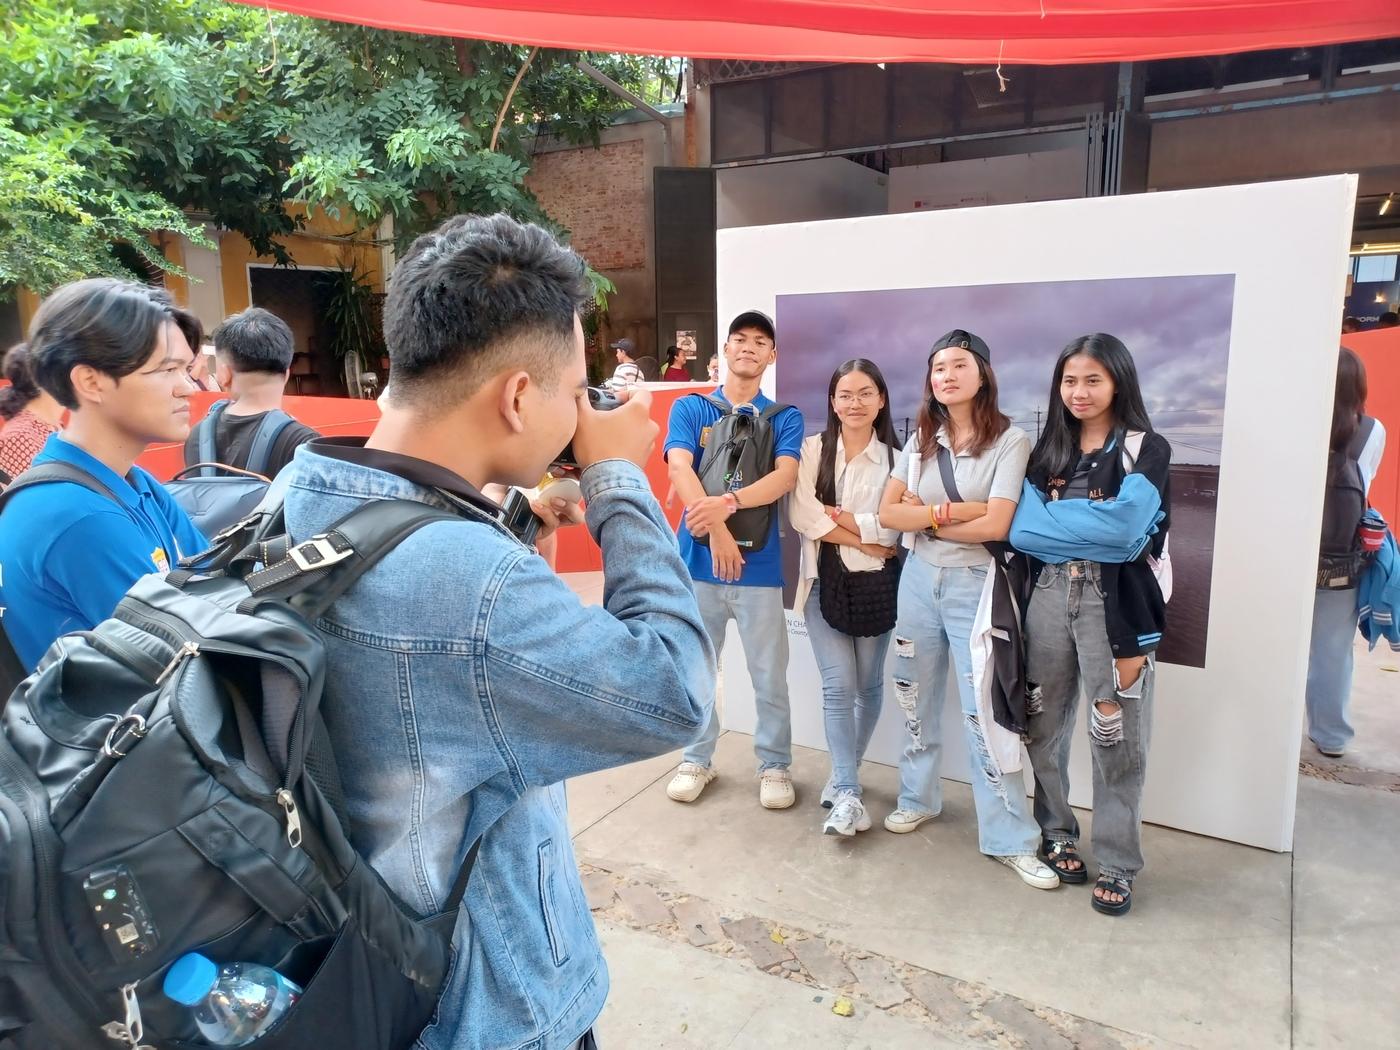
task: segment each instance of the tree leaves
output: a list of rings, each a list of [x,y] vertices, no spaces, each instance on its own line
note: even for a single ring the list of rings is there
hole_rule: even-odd
[[[109,245],[125,242],[153,266],[172,269],[150,239],[166,232],[197,236],[202,220],[244,234],[258,253],[289,261],[278,238],[297,229],[305,212],[320,207],[363,228],[390,214],[401,246],[451,212],[504,210],[522,219],[548,221],[524,182],[535,134],[547,130],[574,142],[595,142],[614,114],[626,105],[575,69],[579,53],[542,51],[524,77],[505,120],[497,152],[485,148],[500,107],[529,49],[512,45],[460,41],[318,21],[214,0],[159,0],[114,6],[93,0],[23,0],[8,7],[10,36],[0,50],[0,284],[24,284],[40,292],[76,276],[121,268]],[[629,88],[658,101],[674,77],[674,61],[622,55],[589,55],[587,59]]]

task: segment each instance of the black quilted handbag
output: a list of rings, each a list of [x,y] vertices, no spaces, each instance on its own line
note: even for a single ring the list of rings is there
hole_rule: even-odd
[[[842,633],[856,637],[874,637],[892,630],[896,623],[898,589],[902,563],[899,557],[887,559],[878,571],[852,572],[843,562],[837,544],[822,543],[819,550],[818,569],[820,584],[818,593],[821,613],[829,625]]]

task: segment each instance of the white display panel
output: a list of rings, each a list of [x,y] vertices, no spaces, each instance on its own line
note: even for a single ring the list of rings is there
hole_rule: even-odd
[[[1206,275],[1234,275],[1205,666],[1159,664],[1144,814],[1149,822],[1277,850],[1290,849],[1316,559],[1338,337],[1356,182],[1352,175],[1280,183],[724,230],[718,232],[718,300],[721,322],[750,307],[775,313],[779,295]],[[789,613],[794,744],[825,749],[819,678],[800,617]],[[732,624],[724,664],[724,727],[752,733],[754,718],[752,689]],[[895,764],[905,741],[902,717],[889,689],[884,714],[867,758]],[[944,718],[944,776],[965,780],[969,771],[952,685]],[[1071,770],[1074,804],[1090,806],[1089,746],[1081,725],[1076,735]],[[801,367],[801,347],[785,346],[779,317],[778,362],[764,379],[764,392],[774,397],[782,368]],[[1046,389],[1058,344],[1045,350]],[[850,356],[870,356],[883,365],[880,353],[853,347]],[[946,324],[977,330],[977,317]],[[821,420],[807,420],[808,433],[820,430]]]

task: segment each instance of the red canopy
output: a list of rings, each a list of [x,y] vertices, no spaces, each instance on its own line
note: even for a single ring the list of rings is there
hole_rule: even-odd
[[[926,0],[267,0],[275,8],[315,17],[399,30],[567,49],[775,61],[894,61],[1051,64],[1132,61],[1333,43],[1400,36],[1400,0]],[[266,0],[241,0],[262,7]]]

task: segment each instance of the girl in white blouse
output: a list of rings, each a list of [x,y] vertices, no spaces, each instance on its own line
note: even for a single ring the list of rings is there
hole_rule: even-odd
[[[877,366],[862,358],[844,362],[831,376],[825,432],[807,438],[803,443],[796,488],[789,505],[792,525],[802,536],[802,569],[794,608],[804,611],[808,634],[822,675],[825,729],[833,772],[822,794],[822,804],[832,808],[823,833],[850,836],[871,826],[862,799],[857,769],[879,717],[884,695],[884,665],[892,628],[899,564],[895,558],[897,533],[879,525],[879,502],[891,469],[896,441],[889,410],[886,383]],[[888,593],[888,625],[881,607]],[[828,621],[823,607],[838,621],[839,628]]]

